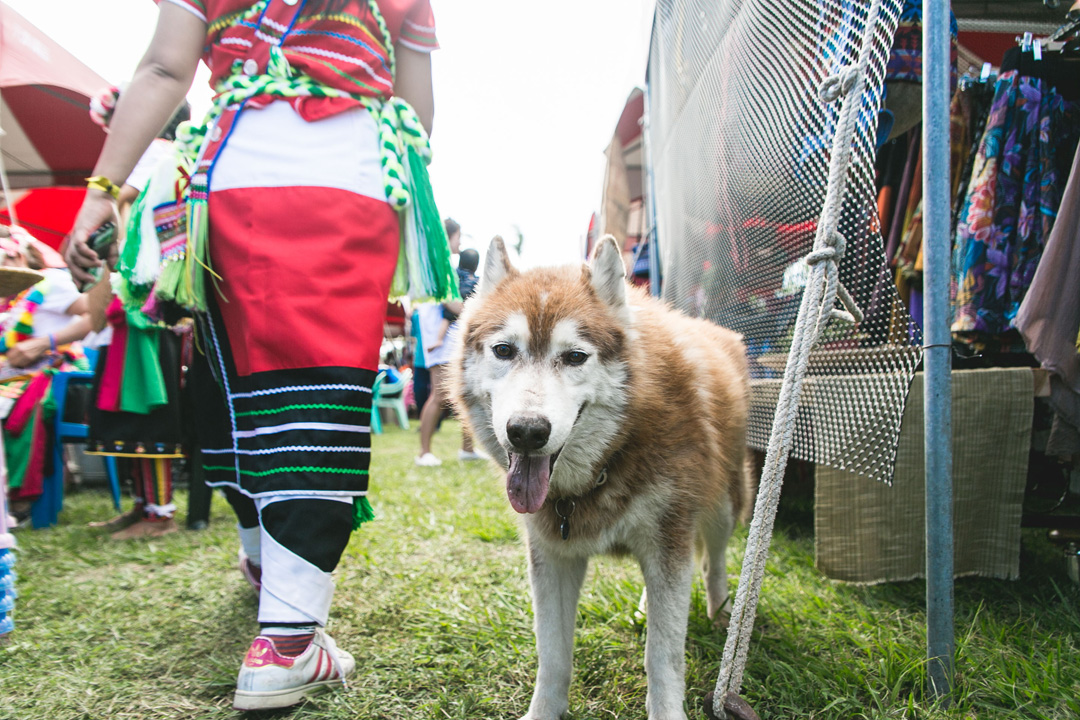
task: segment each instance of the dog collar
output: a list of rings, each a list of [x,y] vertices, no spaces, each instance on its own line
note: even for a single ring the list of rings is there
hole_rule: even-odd
[[[554,502],[554,510],[559,520],[559,531],[561,536],[564,541],[568,539],[570,534],[570,518],[576,508],[576,502],[573,498],[561,497]],[[596,481],[590,492],[606,482],[608,474],[608,468],[606,464],[597,477]]]

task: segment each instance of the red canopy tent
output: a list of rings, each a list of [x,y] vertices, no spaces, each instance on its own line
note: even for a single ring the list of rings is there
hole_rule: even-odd
[[[40,240],[57,250],[71,228],[86,192],[85,187],[51,187],[38,189],[12,191],[13,204],[18,224]],[[0,210],[0,224],[12,224],[10,213],[6,207]]]
[[[10,190],[67,186],[81,188],[94,165],[105,139],[104,131],[91,120],[88,113],[89,98],[107,85],[106,81],[18,14],[0,1],[0,148]],[[14,191],[6,203],[14,206],[19,222],[43,241],[56,246],[70,226],[81,198],[81,190],[64,189],[63,191],[35,190],[27,196]],[[0,221],[9,222],[6,209]]]

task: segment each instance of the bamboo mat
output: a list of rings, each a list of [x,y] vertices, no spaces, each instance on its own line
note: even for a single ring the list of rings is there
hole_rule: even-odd
[[[1004,368],[953,372],[954,575],[974,575],[1013,580],[1019,577],[1020,524],[1031,437],[1033,406],[1033,372],[1027,368]],[[815,511],[816,567],[829,578],[858,583],[876,583],[925,577],[923,409],[923,373],[917,373],[914,380],[902,423],[894,481],[891,487],[844,470],[818,465],[816,470]]]

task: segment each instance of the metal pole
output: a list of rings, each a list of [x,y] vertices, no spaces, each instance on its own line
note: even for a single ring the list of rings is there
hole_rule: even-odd
[[[9,217],[12,225],[17,227],[19,224],[17,214],[11,194],[5,168],[3,162],[3,156],[0,152],[0,190],[2,190],[4,203],[7,207]],[[5,136],[6,132],[0,126],[0,141]]]
[[[647,79],[644,90],[643,131],[644,167],[646,175],[646,204],[644,209],[648,223],[647,237],[649,260],[650,294],[656,297],[661,297],[661,283],[659,259],[658,235],[656,219],[655,190],[653,167],[652,163],[650,133],[651,128],[650,121],[650,83],[647,71]]]
[[[952,483],[951,340],[949,325],[950,211],[949,167],[950,159],[949,105],[950,101],[950,3],[946,0],[925,0],[923,21],[923,207],[925,267],[924,345],[925,479],[926,506],[925,511],[928,693],[948,705],[954,667]]]

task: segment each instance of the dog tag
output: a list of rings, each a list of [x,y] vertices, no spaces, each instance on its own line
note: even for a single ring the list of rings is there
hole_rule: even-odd
[[[556,501],[554,508],[556,514],[561,520],[559,527],[561,536],[564,541],[568,539],[570,531],[570,526],[569,519],[572,515],[576,507],[576,503],[572,500],[568,500],[569,506],[569,511],[564,513],[562,509],[562,504],[565,499],[561,498]]]

